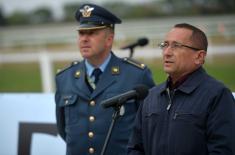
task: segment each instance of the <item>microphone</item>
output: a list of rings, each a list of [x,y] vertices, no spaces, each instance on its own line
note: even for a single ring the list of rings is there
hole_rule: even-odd
[[[123,49],[132,49],[137,46],[144,46],[148,44],[149,40],[146,38],[140,38],[140,40],[139,38],[137,42],[136,42],[121,48],[121,49],[125,50]]]
[[[148,87],[144,85],[140,85],[136,86],[133,90],[128,91],[124,93],[113,97],[108,99],[101,102],[101,105],[105,108],[113,107],[116,106],[120,106],[128,100],[133,99],[141,100],[145,98],[148,94]]]

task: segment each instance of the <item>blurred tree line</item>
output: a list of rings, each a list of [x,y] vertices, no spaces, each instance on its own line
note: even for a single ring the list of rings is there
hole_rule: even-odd
[[[223,14],[235,14],[235,0],[176,0],[178,1],[172,0],[160,0],[154,1],[148,3],[138,4],[132,4],[120,2],[111,3],[113,2],[104,3],[103,6],[111,10],[116,14],[123,19],[144,18],[162,17],[169,16],[189,16],[200,15]],[[29,12],[20,11],[16,11],[10,15],[5,16],[1,7],[0,8],[0,26],[16,25],[37,24],[56,22],[65,22],[74,21],[74,16],[75,12],[80,5],[79,3],[68,3],[63,7],[64,13],[64,17],[58,21],[54,18],[53,13],[51,9],[47,7],[41,7]]]

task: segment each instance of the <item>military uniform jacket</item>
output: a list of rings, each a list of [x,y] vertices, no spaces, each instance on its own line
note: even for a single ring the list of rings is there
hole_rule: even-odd
[[[56,105],[56,114],[58,131],[67,144],[67,155],[81,155],[92,154],[99,155],[101,152],[109,126],[112,120],[113,108],[104,109],[100,104],[101,101],[133,89],[137,84],[144,84],[151,88],[155,85],[152,79],[150,70],[146,67],[140,65],[132,61],[121,59],[112,54],[110,61],[105,70],[100,77],[95,90],[91,92],[88,87],[86,80],[86,76],[85,61],[74,65],[57,74],[56,79],[56,84],[57,88],[55,97]],[[139,104],[132,100],[125,104],[122,110],[124,113],[116,122],[105,154],[114,155],[124,155],[127,151],[127,143],[132,129],[135,116]]]
[[[181,85],[174,91],[174,94],[170,100],[167,89],[167,84],[165,83],[151,89],[150,94],[145,99],[143,106],[140,107],[138,112],[136,121],[134,125],[134,132],[130,139],[130,143],[128,145],[129,151],[129,155],[223,155],[234,155],[235,143],[234,144],[235,136],[235,102],[231,92],[222,84],[206,74],[202,68],[196,71]]]

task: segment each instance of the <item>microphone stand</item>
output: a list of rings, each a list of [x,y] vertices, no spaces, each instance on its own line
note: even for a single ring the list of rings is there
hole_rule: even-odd
[[[105,152],[107,148],[107,146],[111,136],[113,128],[117,119],[118,119],[120,115],[120,111],[121,105],[117,104],[114,108],[115,111],[114,112],[112,116],[112,121],[109,128],[108,133],[107,133],[105,141],[101,152],[101,155],[105,155]],[[119,103],[121,103],[120,101]]]

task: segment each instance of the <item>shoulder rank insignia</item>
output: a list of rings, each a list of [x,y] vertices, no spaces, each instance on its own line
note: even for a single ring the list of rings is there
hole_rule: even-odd
[[[57,73],[57,75],[68,69],[73,66],[80,63],[78,62],[80,61],[75,61],[71,63],[72,64],[68,66],[63,69],[57,69],[56,75]]]
[[[135,60],[130,58],[124,57],[126,58],[123,58],[124,61],[129,63],[139,68],[143,69],[147,66],[146,65]]]

